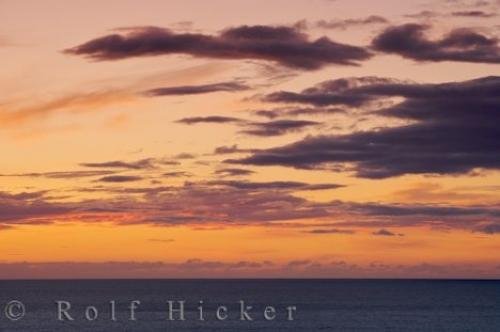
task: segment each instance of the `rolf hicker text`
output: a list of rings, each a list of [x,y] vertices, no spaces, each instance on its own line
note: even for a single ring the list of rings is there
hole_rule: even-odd
[[[204,301],[199,301],[196,303],[188,303],[184,300],[180,300],[174,301],[170,300],[165,302],[164,312],[166,321],[178,321],[195,320],[199,321],[212,320],[222,321],[231,320],[248,321],[261,320],[272,321],[276,320],[289,321],[295,321],[297,312],[297,306],[293,305],[283,306],[267,305],[257,308],[243,300],[231,304],[206,307]],[[136,321],[141,320],[141,308],[142,302],[139,300],[134,300],[127,303],[118,303],[112,299],[104,306],[89,305],[84,308],[75,308],[70,301],[64,300],[55,300],[56,308],[56,316],[59,321],[69,321],[84,320],[88,321],[105,320],[115,321],[125,319],[131,321]],[[119,311],[120,315],[116,315]],[[122,314],[126,312],[125,316]]]

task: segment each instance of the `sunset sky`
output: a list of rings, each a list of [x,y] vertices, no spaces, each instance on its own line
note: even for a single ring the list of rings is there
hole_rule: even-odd
[[[500,278],[500,0],[375,1],[347,0],[79,1],[0,1],[0,152],[0,278],[305,277]]]

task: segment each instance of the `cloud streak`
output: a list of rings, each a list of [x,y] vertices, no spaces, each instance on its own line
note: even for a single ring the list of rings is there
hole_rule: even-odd
[[[470,10],[468,11],[456,11],[451,14],[452,16],[465,17],[472,17],[485,18],[489,18],[497,16],[497,14],[495,13],[491,13],[478,10]]]
[[[245,176],[250,175],[256,173],[253,171],[248,169],[236,168],[222,168],[224,169],[219,169],[214,172],[217,174],[223,176]]]
[[[425,32],[429,27],[425,25],[412,23],[398,26],[393,26],[386,29],[373,40],[372,45],[374,49],[382,52],[395,54],[418,61],[451,61],[500,64],[500,48],[497,38],[487,36],[469,29],[456,29],[451,31],[440,39],[432,40],[427,37]]]
[[[118,175],[114,175],[112,176],[106,176],[101,178],[97,180],[97,182],[101,182],[118,183],[133,182],[142,180],[143,178],[139,176],[134,176]]]
[[[222,83],[217,83],[201,85],[177,86],[156,88],[146,91],[144,95],[155,97],[163,96],[190,95],[204,94],[216,92],[235,92],[244,91],[250,89],[250,87],[246,85],[239,82],[220,82]]]
[[[181,54],[186,54],[196,57],[226,59],[241,59],[271,61],[287,67],[305,70],[315,70],[331,64],[342,65],[355,65],[371,57],[371,53],[364,48],[335,42],[326,37],[310,40],[308,36],[291,27],[277,26],[241,26],[227,29],[217,35],[211,35],[191,33],[176,33],[167,29],[156,27],[131,28],[126,30],[124,34],[113,34],[98,38],[64,51],[67,54],[84,56],[91,59],[100,61],[107,60],[115,60],[136,57]]]
[[[360,27],[370,25],[388,24],[390,22],[386,18],[376,15],[372,15],[362,18],[355,18],[340,20],[329,20],[331,21],[323,20],[318,21],[313,24],[317,27],[327,29],[336,29],[345,30],[351,27]]]
[[[355,234],[355,231],[346,229],[343,229],[331,228],[329,229],[315,229],[307,231],[305,231],[306,233],[322,235],[323,234]]]
[[[199,124],[206,123],[218,124],[231,123],[240,123],[244,121],[240,119],[232,117],[222,116],[208,116],[204,117],[189,117],[180,119],[174,122],[189,125]]]
[[[137,161],[132,162],[120,161],[119,160],[106,162],[99,162],[81,163],[80,166],[91,168],[96,168],[119,169],[128,169],[133,170],[150,169],[155,168],[155,160],[151,158],[142,159]]]
[[[278,136],[283,135],[292,132],[299,132],[309,127],[319,126],[321,123],[313,121],[303,120],[297,120],[281,119],[283,120],[268,121],[270,122],[249,123],[245,126],[248,127],[240,132],[242,133],[254,136],[263,136],[261,137]]]
[[[289,181],[256,182],[244,181],[211,181],[210,184],[222,185],[225,186],[243,190],[320,190],[337,189],[345,186],[338,184],[309,184],[301,182]]]
[[[13,127],[37,119],[43,119],[56,113],[73,111],[77,110],[100,109],[107,106],[129,102],[135,98],[132,93],[124,90],[105,90],[101,91],[83,92],[69,94],[43,101],[39,101],[35,104],[31,105],[21,105],[17,106],[13,104],[3,108],[0,114],[0,123],[2,127]]]
[[[82,178],[100,176],[105,175],[109,175],[114,173],[114,171],[102,170],[95,171],[65,171],[53,172],[31,173],[5,174],[1,174],[0,176],[9,177],[31,177],[36,178],[40,177],[52,179],[67,179]]]
[[[396,236],[402,236],[402,234],[397,234],[390,231],[386,229],[380,229],[377,231],[372,233],[373,235],[378,236],[387,236],[391,237]]]

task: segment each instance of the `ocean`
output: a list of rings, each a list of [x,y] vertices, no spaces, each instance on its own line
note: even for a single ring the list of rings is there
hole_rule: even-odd
[[[142,332],[155,331],[267,331],[271,332],[290,331],[420,331],[424,332],[439,331],[500,332],[500,281],[432,280],[63,280],[55,281],[0,281],[0,331],[32,331],[36,332],[75,331],[138,331]],[[179,320],[182,313],[185,320]],[[170,314],[174,320],[168,320]]]

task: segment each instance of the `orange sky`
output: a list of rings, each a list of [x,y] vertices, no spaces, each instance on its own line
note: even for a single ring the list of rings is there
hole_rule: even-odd
[[[413,97],[387,96],[331,114],[314,113],[266,118],[258,115],[257,110],[283,110],[302,107],[321,109],[321,105],[284,104],[265,97],[280,91],[297,93],[327,80],[368,76],[392,79],[399,84],[462,82],[499,74],[498,61],[423,60],[370,48],[373,39],[390,27],[410,23],[426,25],[429,40],[437,40],[456,28],[470,28],[487,36],[498,36],[497,16],[459,14],[477,10],[490,14],[500,10],[494,1],[477,9],[471,1],[378,1],[233,1],[71,1],[43,1],[0,1],[0,56],[3,65],[0,80],[0,152],[0,278],[53,277],[255,277],[277,276],[318,277],[500,277],[499,204],[500,173],[498,157],[486,166],[478,162],[462,171],[407,171],[377,178],[358,173],[363,161],[290,167],[282,164],[240,163],[246,158],[313,137],[348,137],[357,133],[415,124],[415,120],[381,116],[375,112]],[[224,31],[243,26],[285,27],[296,32],[302,49],[324,36],[338,43],[366,49],[372,55],[355,60],[356,65],[343,65],[330,59],[314,68],[288,63],[287,55],[261,55],[260,51],[232,50],[240,41],[231,44],[222,56],[195,44],[185,51],[125,56],[119,59],[89,59],[92,53],[78,53],[75,47],[109,34],[145,38],[151,26],[169,29],[166,35],[199,34],[224,44]],[[152,89],[181,87],[192,92],[151,96]],[[275,129],[271,121],[290,120],[297,128]],[[369,16],[383,17],[381,22],[370,23]],[[410,15],[429,10],[434,16]],[[220,154],[220,146],[234,151]],[[73,274],[64,272],[67,266],[74,267]],[[120,268],[108,269],[113,264],[124,264]]]

